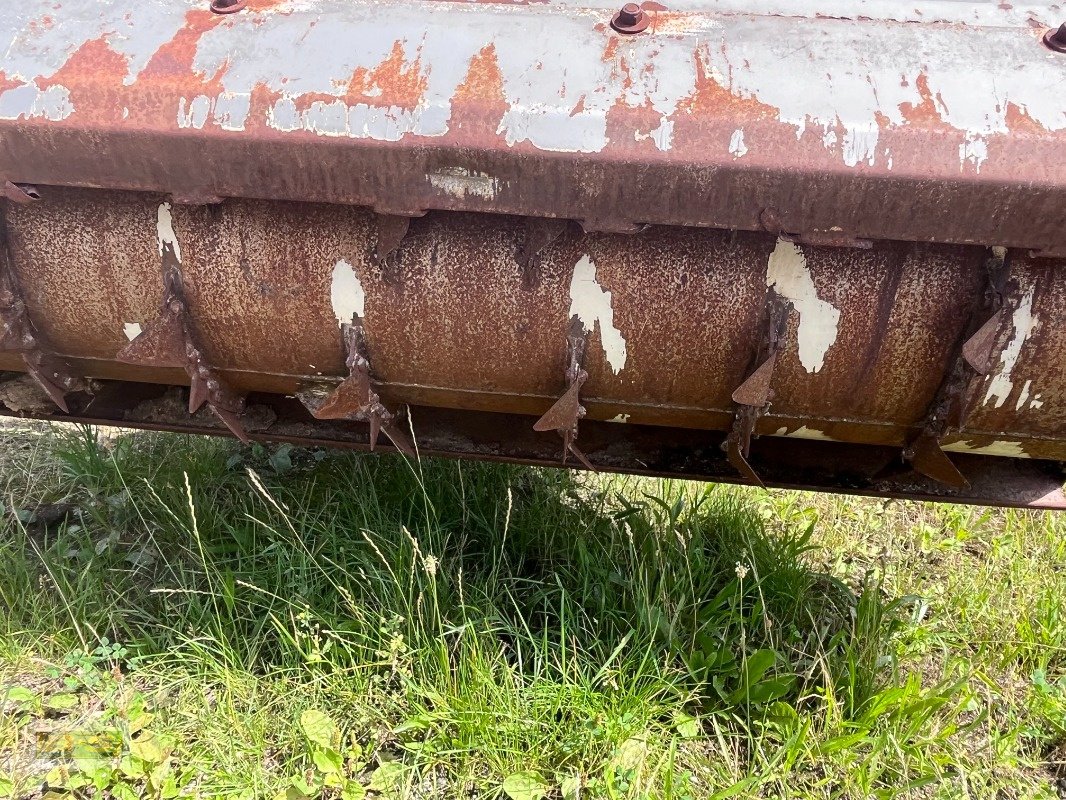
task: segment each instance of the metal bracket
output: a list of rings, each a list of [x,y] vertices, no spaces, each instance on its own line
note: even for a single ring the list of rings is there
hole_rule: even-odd
[[[387,281],[391,283],[395,282],[397,276],[390,276],[387,269],[391,264],[409,230],[411,217],[391,214],[375,213],[376,227],[376,242],[371,261],[381,268]]]
[[[995,252],[988,262],[989,279],[983,307],[989,315],[979,326],[972,319],[969,334],[960,347],[922,422],[921,430],[904,448],[902,455],[918,473],[955,488],[968,489],[971,485],[939,444],[945,436],[962,429],[971,411],[975,384],[991,369],[1000,332],[1012,313],[1005,300],[1005,286],[1009,271],[1005,252]]]
[[[523,289],[531,290],[537,285],[537,271],[540,265],[540,255],[564,234],[568,225],[568,220],[537,217],[526,217],[525,222],[525,236],[517,256],[517,260],[521,268],[522,282]]]
[[[533,429],[538,432],[557,431],[564,440],[563,462],[571,452],[587,469],[596,470],[584,454],[575,444],[578,434],[579,421],[586,415],[586,410],[580,402],[580,390],[588,378],[588,374],[582,366],[587,343],[587,334],[584,325],[578,316],[574,315],[570,320],[569,330],[567,338],[567,368],[565,372],[567,390],[534,425]]]
[[[375,449],[380,432],[384,431],[398,451],[412,457],[417,457],[416,449],[395,422],[396,417],[384,407],[374,389],[371,377],[365,330],[361,319],[355,313],[351,323],[342,325],[342,332],[346,353],[346,364],[350,375],[330,394],[322,400],[310,392],[300,393],[300,399],[316,419],[325,420],[337,419],[370,422],[370,451]]]
[[[146,366],[182,367],[190,378],[189,413],[194,414],[206,403],[236,437],[245,444],[251,442],[240,421],[245,407],[244,396],[231,389],[215,369],[208,365],[203,349],[196,336],[184,292],[180,270],[170,245],[165,243],[163,256],[164,268],[164,289],[162,306],[159,316],[145,327],[143,331],[115,356],[118,361]]]
[[[779,354],[783,351],[786,343],[788,315],[792,305],[771,288],[767,293],[765,309],[765,324],[766,334],[754,360],[757,365],[731,395],[731,399],[738,405],[733,425],[723,445],[730,463],[749,480],[759,486],[765,485],[749,464],[750,445],[756,422],[769,408],[774,395],[771,386],[772,377]]]

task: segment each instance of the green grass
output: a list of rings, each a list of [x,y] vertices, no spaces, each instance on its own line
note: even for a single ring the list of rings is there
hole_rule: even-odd
[[[254,447],[210,439],[10,425],[0,430],[0,751],[0,795],[62,797],[391,798],[1054,798],[1066,794],[1066,516],[759,490],[492,465]]]

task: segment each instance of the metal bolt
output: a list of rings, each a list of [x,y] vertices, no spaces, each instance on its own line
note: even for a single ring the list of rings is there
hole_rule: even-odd
[[[246,7],[246,0],[211,0],[210,9],[213,13],[220,14],[229,14],[238,12]]]
[[[634,34],[642,32],[648,27],[650,20],[638,4],[630,2],[625,4],[619,12],[615,14],[610,23],[612,28],[619,33],[628,34]]]
[[[1051,29],[1046,32],[1043,38],[1043,43],[1050,49],[1062,53],[1066,53],[1066,23],[1062,23],[1057,29]]]

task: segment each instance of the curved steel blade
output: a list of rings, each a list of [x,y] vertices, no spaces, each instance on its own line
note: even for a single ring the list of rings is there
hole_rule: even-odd
[[[774,351],[732,394],[732,400],[738,404],[760,408],[766,406],[771,398],[771,380],[778,355]]]
[[[540,432],[555,430],[560,431],[567,431],[572,429],[577,423],[581,416],[579,398],[580,390],[583,380],[576,380],[567,390],[552,406],[547,412],[534,423],[533,430]]]
[[[941,447],[936,437],[922,434],[915,442],[910,449],[912,454],[908,457],[913,467],[917,472],[941,483],[960,489],[966,489],[970,487],[969,481],[958,469]]]
[[[358,414],[368,405],[371,392],[371,383],[368,375],[358,372],[354,372],[345,379],[323,402],[319,407],[311,412],[315,418],[324,420],[333,419],[344,419]]]

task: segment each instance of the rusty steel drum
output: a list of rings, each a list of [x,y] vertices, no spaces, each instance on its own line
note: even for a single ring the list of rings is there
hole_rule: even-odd
[[[1066,26],[1061,6],[960,0],[706,1],[630,4],[334,0],[0,1],[0,414],[381,449],[874,494],[1050,508],[1066,506]]]

